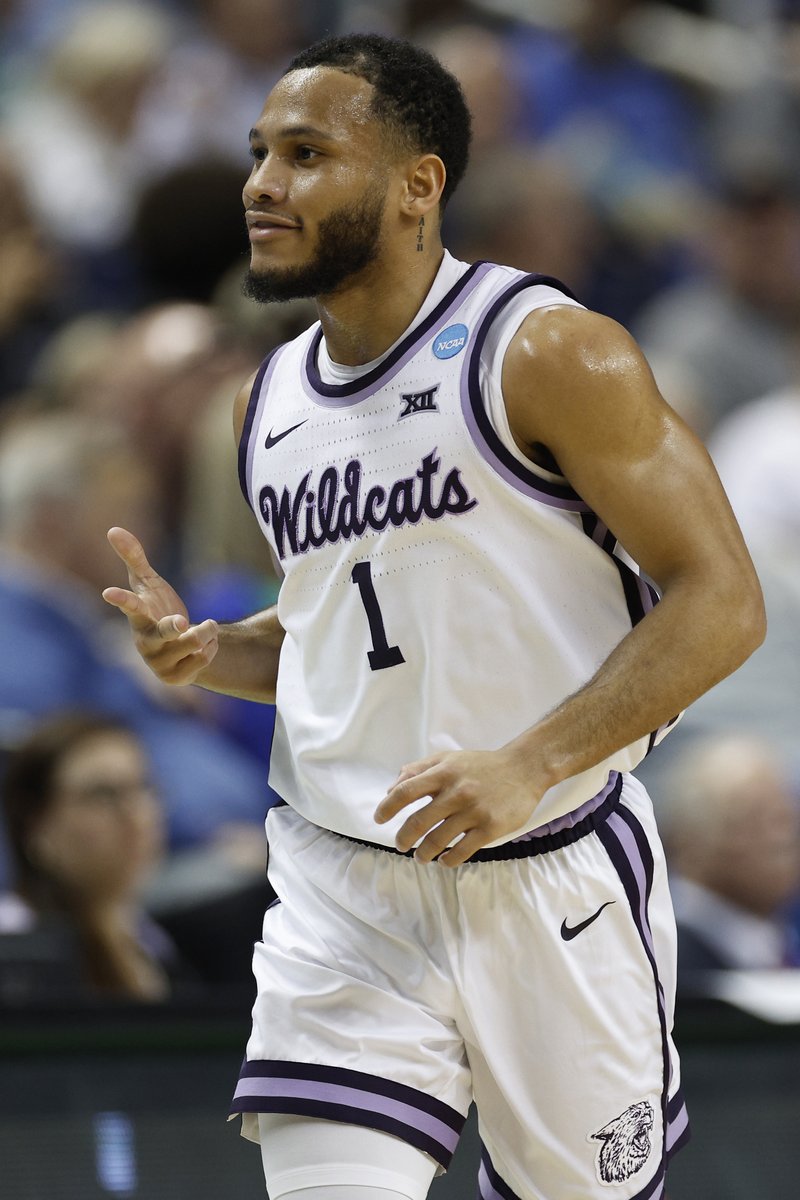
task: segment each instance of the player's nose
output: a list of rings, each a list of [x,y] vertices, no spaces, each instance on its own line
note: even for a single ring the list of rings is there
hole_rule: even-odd
[[[279,204],[285,201],[287,196],[287,186],[279,167],[274,158],[268,155],[260,162],[255,164],[252,171],[245,184],[243,191],[243,201],[245,208],[257,203],[269,202],[273,204]]]

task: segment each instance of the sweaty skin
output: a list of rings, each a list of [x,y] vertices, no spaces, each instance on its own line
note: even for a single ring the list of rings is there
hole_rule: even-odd
[[[376,808],[375,820],[384,823],[420,797],[431,799],[402,825],[395,842],[401,851],[418,843],[416,859],[457,867],[480,848],[527,824],[544,791],[659,727],[743,662],[764,638],[765,622],[760,587],[742,538],[710,459],[697,439],[662,400],[639,348],[622,328],[600,315],[555,305],[529,315],[512,341],[504,363],[502,384],[512,432],[521,449],[535,460],[537,445],[548,449],[571,484],[663,591],[663,600],[626,636],[585,686],[498,751],[467,750],[436,755],[401,767],[398,779]],[[390,347],[410,324],[430,288],[443,256],[438,214],[445,169],[437,155],[410,156],[391,144],[379,122],[368,118],[371,84],[330,68],[315,68],[285,76],[274,89],[252,134],[254,166],[243,195],[250,222],[276,222],[277,233],[252,233],[252,271],[306,267],[313,260],[326,215],[358,200],[379,178],[387,187],[376,259],[316,303],[332,359],[350,365],[371,361]],[[283,632],[274,607],[230,626],[206,621],[192,627],[179,595],[154,572],[133,534],[114,528],[108,538],[128,567],[130,590],[109,587],[102,595],[127,615],[139,652],[161,680],[273,702]],[[252,381],[238,395],[233,420],[238,441]],[[425,217],[424,250],[417,250],[418,222]]]

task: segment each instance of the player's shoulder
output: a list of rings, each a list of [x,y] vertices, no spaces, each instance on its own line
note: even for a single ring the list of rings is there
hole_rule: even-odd
[[[509,345],[503,373],[510,379],[519,376],[529,378],[532,371],[541,383],[551,380],[561,387],[571,380],[575,382],[618,378],[647,369],[643,354],[633,336],[617,321],[598,312],[574,305],[553,303],[534,309],[524,318]]]

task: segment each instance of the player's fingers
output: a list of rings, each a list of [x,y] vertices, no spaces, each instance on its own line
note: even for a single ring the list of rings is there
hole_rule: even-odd
[[[395,837],[395,846],[400,852],[405,853],[413,847],[443,821],[451,817],[457,817],[458,813],[453,811],[453,805],[449,803],[446,798],[437,797],[411,814],[399,829]]]
[[[107,539],[112,547],[134,576],[140,577],[155,574],[147,558],[143,547],[138,539],[129,531],[121,527],[112,527],[107,534]]]
[[[151,658],[161,667],[171,667],[182,660],[198,652],[202,653],[207,646],[218,641],[218,624],[211,619],[191,627],[183,614],[174,614],[163,618],[149,630],[139,637],[137,644],[146,658]]]
[[[430,769],[441,761],[442,755],[436,754],[420,760],[404,765],[401,769],[393,785],[394,786],[423,772]]]
[[[217,622],[212,619],[190,626],[183,616],[179,616],[164,619],[171,620],[181,627],[179,633],[173,644],[180,654],[189,654],[202,651],[211,644],[218,642],[219,630]]]
[[[209,663],[214,657],[218,649],[218,642],[214,641],[209,643],[197,652],[184,656],[171,666],[162,668],[158,673],[162,681],[174,685],[185,685],[195,682],[198,675]]]
[[[464,834],[465,828],[464,814],[456,813],[432,829],[419,845],[414,853],[415,860],[421,863],[430,863],[445,851],[455,839]]]
[[[449,868],[460,866],[486,845],[488,840],[486,834],[477,829],[473,829],[466,832],[462,838],[450,849],[441,854],[437,860],[439,864]]]
[[[391,819],[410,803],[425,796],[435,796],[442,784],[438,761],[434,766],[392,785],[387,794],[375,810],[374,818],[379,825]]]
[[[138,630],[152,624],[152,619],[147,612],[141,599],[133,592],[114,586],[103,590],[102,597],[106,602],[122,611],[130,620],[132,625]]]
[[[189,629],[189,623],[187,618],[180,614],[173,614],[160,618],[155,626],[154,632],[154,636],[163,641],[172,641],[177,639]]]

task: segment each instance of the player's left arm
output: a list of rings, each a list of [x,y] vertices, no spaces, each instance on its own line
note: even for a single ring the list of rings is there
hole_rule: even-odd
[[[456,866],[482,846],[522,826],[547,788],[588,768],[663,724],[738,667],[764,639],[765,621],[761,592],[750,557],[711,460],[700,442],[660,396],[647,363],[633,339],[615,322],[584,310],[560,306],[531,313],[511,343],[503,368],[503,389],[512,432],[522,449],[534,456],[536,446],[546,446],[573,487],[662,591],[662,601],[623,639],[584,687],[498,752],[455,752],[406,766],[376,813],[377,820],[387,820],[415,799],[430,795],[431,801],[407,820],[397,837],[398,848],[407,849],[427,834],[416,853],[427,862],[463,832],[464,838],[439,860]]]

